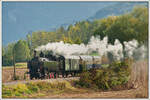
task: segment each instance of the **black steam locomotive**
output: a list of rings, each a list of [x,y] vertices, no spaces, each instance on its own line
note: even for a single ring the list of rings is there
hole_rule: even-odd
[[[100,67],[100,57],[98,56],[84,56],[86,55],[78,56],[70,56],[54,55],[50,54],[50,53],[46,55],[42,52],[38,55],[40,56],[36,56],[36,51],[34,51],[34,57],[29,61],[28,62],[28,66],[30,77],[30,79],[34,79],[32,78],[39,79],[43,79],[50,75],[52,72],[55,78],[60,75],[62,75],[62,77],[67,77],[70,73],[73,76],[78,73],[80,73],[84,70],[90,70],[88,69],[93,68]]]

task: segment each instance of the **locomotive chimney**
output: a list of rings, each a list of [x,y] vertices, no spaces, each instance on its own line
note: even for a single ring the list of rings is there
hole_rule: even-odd
[[[36,50],[34,50],[34,57],[36,57]]]
[[[40,57],[44,57],[44,54],[41,50]]]

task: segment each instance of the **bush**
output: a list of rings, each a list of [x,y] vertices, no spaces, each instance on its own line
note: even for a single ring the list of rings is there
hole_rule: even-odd
[[[105,90],[110,88],[108,84],[109,78],[109,72],[104,69],[98,69],[100,70],[96,70],[96,76],[93,77],[94,81],[94,83],[99,87],[97,88],[101,89]]]
[[[23,94],[31,94],[30,90],[28,88],[25,84],[17,84],[13,89],[13,91],[16,97],[17,96],[21,96]]]
[[[34,83],[27,83],[26,85],[28,89],[32,92],[38,92],[39,91],[39,87]]]
[[[80,80],[74,84],[76,84],[76,86],[80,85],[81,87],[90,88],[100,89],[105,90],[112,89],[117,86],[121,86],[125,85],[128,81],[130,77],[131,70],[130,65],[130,60],[126,60],[121,62],[120,61],[116,61],[111,64],[107,67],[102,68],[98,69],[92,69],[89,71],[84,72],[80,74]]]
[[[80,85],[87,88],[91,87],[92,83],[92,80],[90,78],[90,72],[84,72],[81,74],[80,75],[79,85]]]

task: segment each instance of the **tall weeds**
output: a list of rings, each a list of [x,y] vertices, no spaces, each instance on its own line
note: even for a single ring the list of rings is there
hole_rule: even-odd
[[[137,94],[138,99],[139,98],[144,97],[148,97],[148,61],[146,60],[142,60],[144,61],[136,61],[134,64],[133,62],[131,76],[129,83],[129,84],[131,87],[132,88],[136,89],[140,89],[140,93]]]

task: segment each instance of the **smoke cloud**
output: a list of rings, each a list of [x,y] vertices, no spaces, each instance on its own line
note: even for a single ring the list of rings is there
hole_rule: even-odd
[[[100,37],[96,37],[92,36],[88,44],[86,45],[82,43],[83,44],[77,45],[79,44],[74,44],[64,43],[63,41],[57,42],[49,43],[45,45],[40,46],[35,49],[37,51],[52,51],[57,54],[66,55],[83,55],[81,54],[87,55],[91,54],[94,51],[96,51],[99,55],[101,57],[104,55],[112,54],[114,60],[120,60],[125,57],[128,57],[133,58],[137,60],[146,58],[147,49],[144,45],[140,46],[139,45],[137,41],[135,40],[130,41],[126,42],[123,43],[125,47],[123,51],[123,46],[118,39],[116,39],[114,45],[110,44],[108,44],[108,38],[106,37],[103,38],[103,40],[100,40]]]

